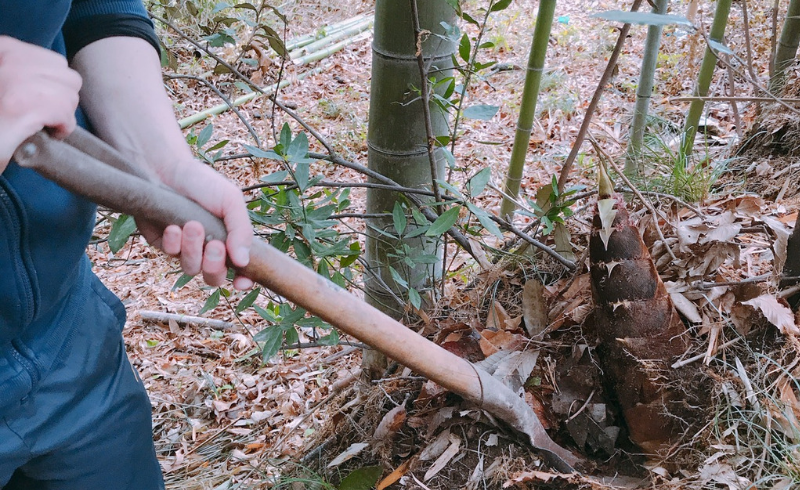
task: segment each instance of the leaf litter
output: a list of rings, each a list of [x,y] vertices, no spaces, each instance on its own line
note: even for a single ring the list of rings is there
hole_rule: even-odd
[[[636,488],[644,479],[660,488],[696,488],[710,483],[739,489],[762,472],[733,449],[749,419],[737,419],[725,410],[725,399],[754,400],[766,409],[757,422],[778,431],[776,437],[796,438],[798,409],[796,321],[788,315],[776,284],[799,201],[792,194],[800,169],[755,158],[733,164],[758,166],[763,177],[750,183],[760,195],[744,194],[726,179],[699,206],[701,216],[666,199],[658,204],[663,215],[656,219],[632,206],[661,276],[696,341],[682,358],[705,354],[694,368],[720,383],[712,406],[730,425],[694,436],[698,449],[712,455],[705,460],[666,458],[649,462],[623,457],[611,441],[618,438],[619,422],[604,401],[596,363],[581,331],[592,309],[588,273],[572,276],[541,257],[528,264],[483,262],[477,267],[459,255],[450,270],[464,272],[450,283],[426,330],[448,332],[437,339],[475,362],[494,362],[494,372],[517,388],[561,444],[600,458],[594,473],[617,471],[631,475],[615,482],[603,477],[558,475],[545,467],[539,455],[507,433],[500,422],[456,399],[434,384],[410,379],[412,372],[369,386],[358,380],[359,352],[340,346],[288,352],[262,366],[251,334],[263,328],[263,320],[247,310],[235,316],[225,301],[204,315],[234,324],[227,330],[140,321],[135,312],[143,309],[197,315],[211,291],[200,289],[198,281],[172,292],[178,264],[155,253],[138,237],[114,255],[102,242],[89,249],[97,273],[123,300],[130,314],[125,334],[132,360],[151,395],[157,451],[170,488],[268,488],[292,471],[325,466],[352,445],[369,444],[340,465],[348,470],[378,463],[397,488],[515,487],[520,488]],[[563,6],[567,23],[556,25],[549,75],[564,82],[545,89],[531,151],[540,164],[527,166],[521,189],[531,195],[556,172],[559,154],[567,153],[598,74],[592,64],[574,62],[594,58],[613,37],[587,16],[620,3],[589,2],[580,6]],[[324,62],[328,68],[283,92],[287,102],[305,109],[310,121],[348,157],[365,161],[365,135],[370,54],[366,43],[352,45]],[[498,88],[519,85],[520,71],[493,74],[491,83],[475,84],[469,95],[501,108],[491,121],[469,120],[455,153],[467,169],[490,168],[495,179],[503,176],[517,115]],[[622,151],[620,123],[631,104],[644,29],[632,31],[629,60],[623,60],[595,123],[600,144]],[[500,43],[492,56],[523,67],[531,29],[510,29],[520,14],[514,7],[497,15],[492,28]],[[306,33],[319,24],[369,11],[370,5],[345,1],[335,8],[296,7],[293,28]],[[186,80],[167,82],[179,99],[178,112],[187,115],[219,102],[202,85]],[[220,163],[217,168],[243,186],[274,170],[270,161]],[[227,152],[233,153],[250,139],[235,116],[225,113],[213,119],[215,139],[231,139]],[[269,134],[268,104],[261,102],[242,108],[261,135]],[[363,177],[341,167],[313,163],[331,181],[360,181]],[[572,242],[585,247],[589,215],[585,213],[568,222]],[[681,121],[685,106],[654,96],[656,108],[665,119]],[[544,308],[525,298],[526,285],[534,280],[543,282]],[[733,134],[730,110],[712,107],[720,132]],[[477,202],[496,213],[500,196],[485,192]],[[682,37],[665,37],[664,53],[682,52]],[[313,114],[318,100],[339,106],[339,113]],[[353,189],[353,212],[364,211],[365,191]],[[666,79],[663,93],[687,93],[687,87],[670,87],[682,77]],[[363,231],[363,222],[345,217],[345,225]],[[775,469],[775,459],[761,458],[763,470]],[[655,225],[665,227],[666,243],[656,237]],[[797,454],[788,453],[784,463],[797,465]],[[747,342],[722,348],[739,335]],[[741,49],[741,39],[734,35],[728,44]],[[592,181],[591,166],[578,178]],[[616,451],[616,460],[603,463],[609,451]],[[444,448],[423,453],[438,440]],[[774,488],[792,484],[776,477]],[[531,218],[519,217],[517,225],[525,227]],[[744,371],[729,365],[734,355]],[[101,224],[96,234],[105,236],[109,229]],[[667,247],[679,258],[671,262]],[[762,441],[765,455],[771,441]],[[590,204],[590,196],[575,206]]]

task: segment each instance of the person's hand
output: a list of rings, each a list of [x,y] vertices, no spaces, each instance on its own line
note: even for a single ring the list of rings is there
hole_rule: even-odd
[[[140,230],[149,243],[160,248],[167,254],[180,257],[181,267],[186,274],[195,275],[202,271],[205,282],[212,286],[219,286],[225,281],[227,272],[226,255],[235,267],[245,267],[249,262],[249,252],[253,238],[252,227],[242,193],[235,185],[210,168],[196,160],[175,164],[170,176],[166,176],[165,182],[179,193],[195,201],[216,216],[223,219],[228,233],[226,244],[216,239],[204,245],[205,235],[203,227],[199,222],[193,221],[186,223],[182,228],[176,225],[172,225],[163,230],[162,235],[160,228],[144,220],[136,219]],[[233,284],[236,289],[247,289],[253,286],[252,280],[242,276],[236,276]]]
[[[78,97],[82,82],[81,76],[75,71],[69,68],[64,57],[49,50],[5,36],[0,37],[0,174],[4,171],[17,147],[26,139],[38,131],[46,127],[55,138],[63,138],[70,134],[76,126],[75,113],[78,103]]]

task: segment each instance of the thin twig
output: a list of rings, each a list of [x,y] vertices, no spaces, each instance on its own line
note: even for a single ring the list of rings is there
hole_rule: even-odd
[[[531,237],[517,228],[507,221],[494,215],[495,214],[488,213],[491,220],[500,225],[500,227],[510,231],[518,237],[532,245],[540,249],[555,259],[571,271],[576,270],[576,264],[573,262],[567,259],[557,252],[543,243]]]
[[[419,20],[417,0],[410,0],[412,15],[412,21],[415,37],[416,52],[415,53],[420,74],[420,85],[422,108],[426,132],[426,143],[431,175],[431,187],[436,203],[441,202],[441,197],[437,181],[439,179],[435,151],[435,136],[433,132],[430,110],[429,89],[424,57],[422,50],[423,34]]]
[[[777,103],[782,102],[788,104],[800,104],[800,99],[796,98],[765,97],[747,96],[738,96],[734,97],[728,96],[684,96],[680,97],[671,97],[667,100],[671,102],[689,102],[697,100],[702,100],[708,102],[770,102]]]
[[[432,191],[424,189],[418,189],[401,186],[397,186],[386,184],[381,184],[369,182],[344,182],[320,181],[308,187],[354,188],[368,188],[388,190],[406,194],[417,194],[427,196],[433,196]],[[280,181],[282,182],[264,183],[256,184],[242,188],[242,191],[245,192],[268,187],[280,186],[297,187],[296,183],[292,181]]]
[[[181,324],[189,324],[223,330],[233,328],[236,324],[221,320],[195,316],[147,310],[139,310],[139,314],[142,320],[146,321],[165,322],[174,321]]]
[[[629,32],[631,25],[626,22],[620,30],[616,43],[608,62],[605,70],[598,84],[580,127],[578,134],[570,152],[562,168],[558,182],[558,188],[559,192],[563,192],[565,185],[579,152],[588,132],[592,118],[596,110],[606,86],[611,78]],[[634,0],[630,12],[637,12],[643,0]]]
[[[739,281],[711,282],[703,282],[695,286],[699,289],[704,290],[714,289],[712,288],[727,286],[734,286],[767,281],[773,277],[773,273],[767,273],[757,276],[750,277]]]
[[[705,352],[689,358],[684,360],[678,361],[671,365],[672,369],[677,369],[697,361],[707,356]],[[742,339],[738,337],[722,344],[717,347],[717,351],[724,349],[733,345]]]
[[[296,350],[309,348],[324,347],[330,347],[330,344],[325,344],[317,342],[308,342],[304,343],[300,342],[295,344],[283,346],[279,349],[284,351],[287,350]],[[336,345],[342,345],[356,348],[361,349],[371,349],[371,347],[365,344],[358,342],[343,341],[339,341]]]
[[[754,67],[752,53],[752,45],[750,36],[747,0],[742,0],[742,6],[743,28],[745,40],[746,53],[747,67],[752,79],[757,80],[758,78],[755,72]],[[757,112],[760,112],[760,104],[757,103],[756,108]]]
[[[261,146],[260,140],[255,130],[249,122],[228,97],[224,95],[221,91],[208,80],[204,78],[190,75],[170,74],[165,74],[166,77],[173,79],[191,79],[203,83],[215,93],[239,118],[246,127],[248,131],[255,141],[257,147]]]

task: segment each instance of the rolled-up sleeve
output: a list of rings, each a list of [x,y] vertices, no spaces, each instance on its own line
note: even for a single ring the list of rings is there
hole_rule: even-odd
[[[71,9],[63,30],[68,58],[72,58],[80,49],[96,41],[110,37],[134,37],[143,39],[152,45],[158,53],[160,49],[159,41],[141,0],[73,0]]]

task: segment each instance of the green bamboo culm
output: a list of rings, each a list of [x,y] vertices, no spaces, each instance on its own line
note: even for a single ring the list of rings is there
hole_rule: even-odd
[[[505,193],[512,198],[516,199],[518,195],[533,124],[543,70],[556,4],[556,0],[541,0],[537,16],[528,63],[520,110],[507,177],[504,187]],[[504,197],[501,206],[501,217],[512,217],[517,205],[511,200]]]
[[[704,100],[696,99],[691,104],[686,117],[679,157],[679,161],[686,165],[691,154],[693,148],[698,126],[704,107]],[[693,95],[699,97],[707,97],[717,59],[711,48],[707,45],[701,66],[696,87]],[[710,40],[723,44],[724,34],[731,6],[733,0],[718,0],[710,35]]]
[[[431,166],[426,144],[428,140],[421,96],[409,87],[421,87],[421,77],[416,55],[416,38],[410,0],[377,0],[375,12],[368,136],[368,167],[406,187],[431,190]],[[403,248],[408,246],[414,256],[441,256],[437,240],[423,235],[407,237],[415,227],[413,218],[408,217],[401,240],[391,238],[398,233],[392,215],[396,202],[406,202],[398,193],[382,189],[367,189],[366,213],[387,216],[367,219],[366,258],[372,273],[365,274],[365,298],[368,303],[394,318],[404,316],[404,308],[395,298],[407,298],[406,286],[398,283],[390,267],[411,287],[420,291],[431,285],[437,271],[441,271],[441,264],[417,264],[412,267],[401,257]],[[452,77],[453,58],[457,48],[457,40],[450,40],[442,23],[455,26],[456,12],[447,0],[419,0],[418,5],[419,28],[431,32],[420,45],[430,78],[438,80]],[[367,377],[382,376],[386,359],[375,350],[365,350],[362,359],[362,370]],[[449,135],[448,114],[431,104],[431,119],[433,136]],[[435,151],[438,175],[443,176],[446,159],[442,148]]]
[[[637,96],[632,123],[630,138],[627,149],[624,173],[630,177],[640,175],[643,171],[642,151],[647,118],[654,85],[654,78],[657,65],[658,54],[660,47],[662,31],[662,25],[649,25],[637,92]],[[669,0],[656,0],[651,12],[659,14],[666,14]]]
[[[800,43],[800,0],[790,0],[788,8],[787,16],[784,22],[775,55],[774,62],[775,71],[769,85],[769,91],[776,95],[780,95],[786,79],[786,68],[794,62]]]

